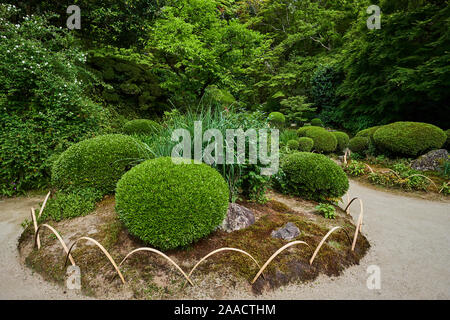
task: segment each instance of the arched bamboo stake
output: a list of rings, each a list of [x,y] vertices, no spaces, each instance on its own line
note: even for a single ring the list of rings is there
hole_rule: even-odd
[[[433,180],[426,176],[421,174],[414,174],[406,178],[408,179],[414,176],[419,176],[424,178],[430,181],[437,190],[439,190],[439,189],[436,184],[435,184]]]
[[[100,243],[93,239],[89,237],[80,237],[72,244],[66,256],[65,265],[66,267],[68,256],[69,258],[70,253],[73,248],[78,242],[82,240],[86,240],[92,242],[99,247],[109,260],[115,269],[121,279],[123,284],[125,284],[126,283],[121,272],[120,271],[115,262],[111,256],[107,251]]]
[[[349,213],[349,208],[352,203],[356,200],[360,198],[356,197],[355,197],[350,201],[349,201],[345,209],[344,210],[348,215]]]
[[[38,218],[40,218],[45,207],[49,197],[51,193],[51,191],[49,191],[45,198],[43,203],[40,209],[38,216]]]
[[[32,206],[31,211],[31,216],[34,227],[35,235],[37,235],[36,238],[36,243],[39,250],[41,246],[41,244],[40,239],[38,234],[37,233],[38,228],[37,221],[35,213],[35,210]]]
[[[372,174],[374,173],[374,170],[367,164],[365,164],[369,169]]]
[[[178,265],[178,264],[173,261],[173,260],[163,253],[155,249],[143,247],[144,248],[139,248],[134,250],[127,254],[125,258],[120,262],[119,266],[120,266],[126,261],[128,257],[137,252],[142,251],[147,251],[151,252],[156,253],[162,256],[166,259],[178,269],[193,287],[194,285],[190,279],[185,273]]]
[[[340,229],[342,228],[338,226],[333,228],[322,238],[322,239],[314,252],[312,257],[309,262],[310,264],[311,265],[320,249],[326,240],[335,230]]]
[[[205,260],[211,256],[217,253],[224,251],[233,251],[241,253],[246,255],[252,259],[258,267],[258,268],[262,268],[261,267],[257,261],[255,260],[253,256],[246,252],[242,250],[234,248],[221,248],[211,252],[205,256],[194,266],[190,272],[189,271],[188,277],[190,277],[197,267]]]
[[[355,248],[358,235],[359,234],[357,233],[362,231],[363,215],[363,205],[361,200],[360,199],[361,206],[361,210],[357,223],[354,236],[352,247],[352,251],[354,251]]]
[[[399,179],[401,179],[400,175],[395,171],[391,169],[389,169],[385,172],[390,172],[394,173],[397,177]]]
[[[38,227],[38,228],[35,235],[34,242],[35,246],[37,243],[37,239],[39,235],[39,232],[42,227],[45,227],[51,230],[60,242],[64,249],[66,253],[66,255],[69,251],[65,243],[59,234],[54,228],[49,225],[45,224],[43,224]],[[68,258],[69,257],[71,264],[75,266],[75,263],[71,255],[69,254]]]
[[[302,241],[294,241],[287,244],[278,250],[270,257],[259,271],[252,281],[251,283],[253,284],[259,277],[261,274],[274,258],[287,248],[294,245],[299,244],[305,244],[308,246],[309,246],[306,242]]]

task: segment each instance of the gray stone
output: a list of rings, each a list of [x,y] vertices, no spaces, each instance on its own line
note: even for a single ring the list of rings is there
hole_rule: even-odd
[[[245,207],[235,203],[230,203],[228,210],[227,215],[220,227],[223,230],[229,232],[236,231],[251,226],[255,221],[255,217],[252,211]]]
[[[429,171],[427,170],[435,171],[439,169],[442,165],[444,161],[448,159],[448,151],[444,149],[439,149],[437,150],[433,150],[424,155],[421,156],[412,162],[411,167],[416,170],[423,171]]]
[[[279,229],[272,231],[271,236],[274,238],[280,238],[286,240],[291,240],[299,236],[300,235],[300,231],[293,223],[289,222],[283,227]]]

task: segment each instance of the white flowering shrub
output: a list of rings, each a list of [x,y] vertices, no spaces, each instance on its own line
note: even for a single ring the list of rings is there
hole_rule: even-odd
[[[70,32],[50,25],[46,16],[27,16],[19,19],[18,11],[15,6],[0,4],[0,160],[2,164],[0,168],[0,190],[3,195],[11,195],[28,189],[44,187],[49,180],[49,169],[52,158],[71,144],[92,135],[100,129],[102,124],[102,109],[91,101],[88,96],[88,91],[92,89],[93,78],[84,68],[86,54],[82,52]]]

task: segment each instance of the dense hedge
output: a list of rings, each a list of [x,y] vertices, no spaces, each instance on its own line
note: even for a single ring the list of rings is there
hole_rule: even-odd
[[[270,113],[268,118],[269,122],[270,122],[276,125],[281,125],[285,123],[286,119],[284,115],[282,113],[278,112],[274,112]]]
[[[188,245],[194,241],[206,236],[222,222],[226,215],[228,206],[229,192],[227,184],[220,174],[214,169],[205,164],[174,164],[169,156],[144,162],[127,172],[117,184],[116,195],[116,211],[130,233],[149,244],[164,250]]]
[[[318,118],[315,118],[311,120],[311,125],[313,126],[322,127],[324,126],[322,120]]]
[[[419,122],[395,122],[378,129],[374,134],[373,138],[377,148],[383,152],[393,153],[397,155],[412,156],[417,156],[433,149],[438,149],[443,146],[447,138],[446,133],[441,129],[433,125]]]
[[[299,145],[299,150],[305,152],[309,152],[313,149],[314,145],[314,140],[310,139],[312,138],[305,137],[301,137],[298,141]]]
[[[310,128],[314,128],[311,126],[304,126],[300,128],[297,131],[298,136],[301,137],[305,137],[306,135],[307,130],[312,129]]]
[[[349,148],[351,151],[359,153],[364,151],[368,149],[369,147],[370,142],[369,138],[365,137],[353,137],[349,142]]]
[[[78,190],[84,188],[93,188],[98,190],[105,194],[113,192],[117,182],[123,174],[127,171],[140,159],[147,159],[151,157],[144,144],[129,136],[116,134],[105,135],[83,141],[72,146],[63,153],[54,163],[52,169],[52,184],[60,190]]]
[[[323,200],[333,198],[338,198],[344,195],[347,191],[349,187],[348,179],[342,168],[337,165],[334,161],[323,155],[305,152],[298,152],[287,156],[282,160],[281,167],[286,179],[285,183],[288,191],[293,194],[316,200]]]
[[[314,149],[319,152],[327,153],[335,151],[337,147],[337,140],[334,134],[320,127],[313,127],[306,131],[306,137],[313,139],[314,143]]]
[[[349,142],[350,138],[349,137],[346,133],[337,131],[333,132],[332,132],[336,138],[337,140],[337,150],[340,151],[341,151],[348,147]]]
[[[447,150],[450,150],[450,129],[449,129],[445,131],[447,136],[446,142],[444,146]]]
[[[158,132],[161,128],[161,125],[154,121],[146,119],[135,119],[137,120],[133,120],[126,122],[123,128],[123,132],[126,134],[130,135],[135,134],[150,134]]]
[[[287,143],[287,147],[291,150],[298,150],[299,148],[299,141],[297,140],[289,140]]]

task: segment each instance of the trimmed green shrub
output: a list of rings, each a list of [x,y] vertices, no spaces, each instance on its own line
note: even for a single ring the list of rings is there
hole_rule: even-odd
[[[336,132],[332,132],[336,138],[337,140],[337,150],[340,151],[341,151],[348,147],[349,142],[350,138],[349,137],[346,133],[337,131]]]
[[[299,148],[299,141],[295,140],[289,140],[287,144],[287,147],[291,150],[298,150]]]
[[[310,128],[314,128],[311,126],[304,126],[300,128],[297,131],[298,136],[301,137],[305,137],[306,135],[307,130],[312,129]]]
[[[447,150],[450,150],[450,129],[448,129],[444,132],[446,132],[447,138],[445,143],[444,146]]]
[[[334,134],[320,127],[313,127],[306,131],[306,137],[313,139],[314,143],[314,149],[319,152],[327,153],[335,151],[337,147],[337,140]]]
[[[87,188],[68,193],[60,192],[56,193],[53,197],[49,199],[39,221],[41,222],[50,219],[54,221],[60,221],[64,219],[69,219],[86,215],[95,210],[96,202],[102,199],[102,195],[100,191],[91,188]]]
[[[431,124],[416,122],[395,122],[378,129],[373,136],[374,142],[379,150],[399,155],[412,156],[417,156],[433,149],[438,149],[442,147],[446,141],[447,137],[446,133],[441,129]]]
[[[133,120],[126,122],[123,128],[123,132],[128,135],[136,134],[140,135],[141,134],[150,134],[158,132],[162,127],[161,125],[154,121],[146,119],[135,119],[137,120]]]
[[[357,137],[364,137],[369,138],[372,143],[373,141],[373,136],[376,131],[383,126],[374,126],[360,131],[354,136]]]
[[[151,245],[166,250],[188,245],[212,232],[225,218],[228,206],[229,192],[227,184],[220,174],[214,169],[205,164],[174,164],[169,156],[147,161],[138,165],[125,174],[117,184],[116,195],[116,210],[120,218],[131,234]]]
[[[299,145],[299,150],[305,152],[309,152],[313,149],[314,145],[314,140],[310,138],[306,137],[302,137],[298,139]]]
[[[335,162],[324,155],[305,152],[298,152],[286,156],[282,161],[281,168],[285,176],[285,186],[289,193],[316,200],[325,200],[338,198],[343,196],[347,191],[349,187],[348,179],[344,171]]]
[[[279,126],[284,124],[286,120],[285,116],[280,112],[273,112],[271,113],[270,113],[268,118],[269,122],[273,123],[274,124]]]
[[[349,148],[352,152],[356,152],[359,153],[365,151],[369,148],[370,141],[369,138],[365,137],[353,137],[349,142]]]
[[[52,169],[52,184],[60,190],[78,190],[84,188],[93,188],[99,190],[104,194],[113,193],[117,182],[123,174],[131,168],[139,160],[151,158],[151,155],[147,149],[146,145],[129,136],[116,134],[105,135],[83,141],[72,146],[64,152],[61,155],[54,163]]]
[[[311,126],[321,127],[325,126],[324,125],[321,119],[317,118],[315,118],[311,120]]]

